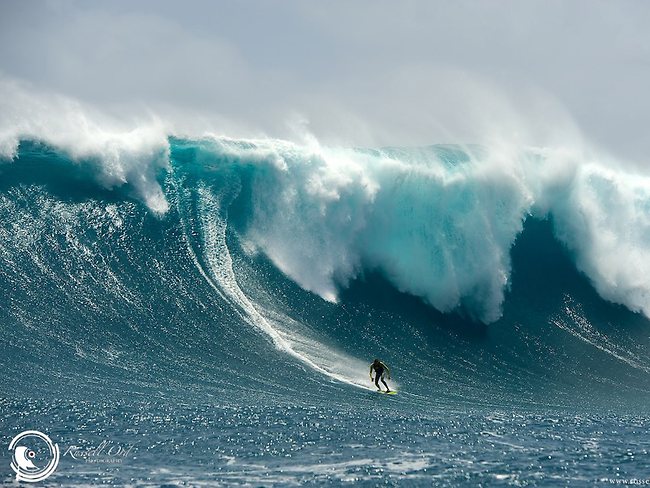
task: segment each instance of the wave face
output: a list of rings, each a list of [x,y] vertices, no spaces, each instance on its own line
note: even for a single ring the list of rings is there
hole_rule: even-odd
[[[343,149],[273,140],[151,138],[134,143],[132,138],[80,149],[53,141],[23,140],[0,166],[0,288],[5,372],[4,393],[21,389],[26,394],[89,395],[122,390],[134,395],[209,395],[227,391],[245,395],[264,390],[297,395],[368,389],[367,364],[374,355],[383,357],[400,373],[397,381],[414,402],[489,402],[518,401],[575,404],[577,390],[583,391],[579,401],[646,399],[649,392],[650,238],[650,178],[603,165],[580,154],[530,148],[520,151],[472,146],[434,146],[416,149]],[[25,374],[49,381],[25,381]]]

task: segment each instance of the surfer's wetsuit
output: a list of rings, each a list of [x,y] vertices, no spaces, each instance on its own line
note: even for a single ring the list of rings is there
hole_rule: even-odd
[[[376,358],[370,366],[370,377],[372,382],[372,375],[373,369],[375,373],[375,377],[374,381],[376,386],[379,391],[382,388],[379,386],[379,382],[380,378],[382,382],[385,387],[388,393],[390,390],[388,386],[383,377],[384,373],[384,369],[387,373],[390,380],[390,371],[388,367],[382,362],[377,359]]]

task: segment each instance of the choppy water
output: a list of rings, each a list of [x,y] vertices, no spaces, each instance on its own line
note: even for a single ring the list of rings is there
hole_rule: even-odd
[[[338,405],[334,399],[319,405],[292,405],[260,396],[258,405],[188,405],[153,402],[131,405],[79,402],[2,402],[3,410],[12,412],[3,422],[3,429],[21,429],[25,416],[42,420],[31,423],[56,437],[63,454],[69,446],[93,447],[108,439],[115,445],[131,448],[128,457],[108,456],[103,452],[87,461],[63,455],[58,470],[43,484],[50,487],[64,484],[129,486],[225,486],[238,485],[359,484],[367,486],[507,486],[586,486],[615,484],[615,480],[639,480],[649,476],[647,458],[650,445],[646,415],[582,414],[555,411],[534,413],[510,410],[405,412],[397,399],[367,398],[354,407]]]

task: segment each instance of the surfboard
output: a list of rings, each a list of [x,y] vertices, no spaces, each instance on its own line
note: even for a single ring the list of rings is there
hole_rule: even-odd
[[[396,395],[398,391],[392,390],[388,392],[387,392],[383,390],[379,391],[378,392],[378,393],[390,395]]]

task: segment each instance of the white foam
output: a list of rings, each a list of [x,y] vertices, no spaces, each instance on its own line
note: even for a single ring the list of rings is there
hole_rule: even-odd
[[[533,202],[533,197],[519,175],[491,161],[474,161],[458,167],[447,167],[440,161],[409,163],[383,155],[372,155],[348,150],[321,148],[306,150],[296,146],[288,150],[263,143],[271,160],[283,159],[286,168],[263,169],[253,182],[254,213],[248,236],[248,246],[257,248],[267,254],[280,269],[304,288],[318,294],[326,300],[335,301],[339,287],[344,286],[364,268],[379,268],[400,290],[422,297],[441,311],[448,311],[464,306],[479,318],[488,322],[498,318],[510,270],[509,251]],[[248,159],[244,149],[240,155],[243,161]]]
[[[558,235],[575,253],[578,267],[589,277],[600,295],[607,300],[624,305],[635,311],[640,311],[650,318],[650,177],[646,175],[629,173],[592,163],[580,166],[573,184],[569,189],[564,199],[558,199],[552,207]]]
[[[29,90],[14,82],[0,78],[0,157],[7,159],[15,157],[19,142],[23,140],[34,140],[46,143],[66,153],[74,160],[91,166],[99,184],[107,188],[126,186],[152,210],[158,213],[167,212],[169,205],[156,177],[159,170],[169,167],[169,147],[167,139],[167,131],[162,122],[154,117],[125,123],[95,111],[91,107],[62,96]]]

